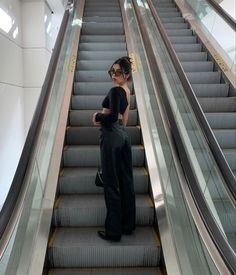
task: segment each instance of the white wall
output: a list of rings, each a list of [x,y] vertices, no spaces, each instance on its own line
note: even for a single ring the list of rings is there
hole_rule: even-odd
[[[64,11],[63,2],[60,0],[49,0],[47,5],[43,0],[0,0],[0,210],[7,194],[14,175],[35,109],[47,69],[51,54]],[[50,13],[53,9],[54,14]]]

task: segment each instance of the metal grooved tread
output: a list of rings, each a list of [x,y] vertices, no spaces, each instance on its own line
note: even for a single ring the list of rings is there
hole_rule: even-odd
[[[188,79],[197,97],[208,122],[213,131],[227,161],[236,176],[236,92],[233,88],[229,90],[229,84],[224,81],[221,71],[214,69],[214,62],[208,60],[208,53],[203,51],[203,47],[199,43],[197,38],[182,17],[175,3],[171,0],[162,1],[154,0],[154,5],[173,46],[182,65]],[[214,200],[215,207],[227,236],[228,240],[232,240],[231,243],[236,251],[235,239],[236,233],[236,223],[235,219],[232,215],[232,209],[228,206],[230,205],[227,201],[227,197],[217,185],[218,179],[214,180],[213,173],[208,181],[208,188]],[[205,152],[201,152],[200,147],[197,153],[201,159],[201,164],[203,171],[208,167],[215,164],[206,163],[204,157]],[[198,140],[198,133],[189,131],[195,148],[199,147]],[[190,124],[188,124],[188,115],[183,117],[187,126],[190,130]],[[168,2],[168,9],[165,8]],[[225,201],[220,200],[225,197]]]
[[[154,228],[154,206],[148,192],[149,188],[149,179],[148,172],[145,167],[145,152],[142,142],[141,128],[138,123],[138,113],[134,91],[132,91],[131,104],[127,129],[131,137],[132,146],[134,181],[136,196],[136,231],[131,235],[122,235],[121,241],[117,243],[105,241],[99,238],[97,232],[103,228],[106,212],[103,189],[95,186],[94,182],[97,168],[100,164],[99,129],[92,124],[92,114],[101,109],[101,104],[104,97],[113,85],[107,73],[112,63],[118,58],[127,55],[126,43],[120,9],[118,0],[102,1],[86,0],[77,61],[74,86],[71,102],[71,109],[68,116],[68,126],[66,131],[65,144],[62,156],[62,169],[59,176],[58,185],[58,195],[55,201],[52,225],[52,232],[48,246],[48,258],[49,274],[57,275],[82,274],[107,275],[111,274],[116,275],[148,275],[161,274],[158,267],[160,259],[160,244],[158,236]],[[131,90],[132,90],[132,83],[128,83]]]

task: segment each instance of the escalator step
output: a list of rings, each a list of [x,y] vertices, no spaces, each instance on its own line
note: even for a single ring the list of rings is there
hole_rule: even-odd
[[[108,14],[106,11],[88,11],[84,12],[83,16],[88,17],[97,16],[106,17]],[[115,17],[119,17],[120,19],[120,11],[110,11],[109,13],[109,16]],[[100,34],[104,34],[103,32]],[[82,33],[84,33],[83,31]]]
[[[81,71],[76,71],[75,76],[75,81],[78,82],[111,82],[110,76],[108,75],[107,71],[83,71],[79,70]]]
[[[229,86],[230,85],[225,83],[221,83],[219,84],[193,84],[191,85],[197,97],[224,97],[228,96]]]
[[[101,95],[105,96],[108,92],[113,86],[113,84],[110,80],[110,82],[92,82],[94,83],[86,82],[75,82],[74,85],[74,94],[83,95]]]
[[[94,110],[98,109],[98,110],[102,108],[102,103],[104,99],[104,95],[99,96],[89,95],[73,95],[72,98],[72,109],[74,110],[78,109],[83,110]],[[130,108],[131,110],[136,108],[136,100],[134,95],[131,95],[130,99]]]
[[[221,77],[221,72],[187,72],[186,75],[188,79],[191,84],[211,84],[220,83]]]
[[[172,30],[179,29],[183,30],[181,29],[188,29],[188,23],[177,23],[173,22],[175,23],[163,23],[163,25],[166,30],[170,30],[170,29]]]
[[[103,192],[103,188],[100,188],[95,185],[95,178],[97,170],[97,167],[86,167],[84,168],[79,167],[75,168],[65,168],[61,171],[59,179],[59,186],[60,194],[94,194]],[[148,172],[142,167],[133,167],[134,187],[136,193],[144,193],[148,192]]]
[[[93,42],[125,42],[125,36],[123,35],[81,35],[80,38],[80,42],[84,43]]]
[[[82,42],[84,43],[80,43],[79,48],[79,50],[88,51],[115,51],[120,50],[118,51],[123,51],[127,50],[126,47],[126,43],[122,43],[114,42],[115,43],[109,42],[98,42],[100,43],[92,42],[86,43]]]
[[[214,66],[213,62],[209,61],[199,61],[195,62],[182,62],[181,64],[185,72],[206,72],[213,71],[213,66]]]
[[[89,127],[86,126],[82,127],[68,127],[66,133],[66,144],[71,145],[98,145],[99,143],[99,138],[101,133],[100,131],[100,127]],[[126,128],[126,130],[129,134],[131,139],[131,143],[134,145],[138,145],[141,144],[141,131],[140,127],[136,126],[131,126]]]
[[[87,268],[81,269],[52,269],[49,271],[49,275],[162,275],[162,273],[159,268],[145,268],[140,267],[136,268],[122,268],[124,269],[116,268],[105,268],[107,269],[101,268],[95,268],[91,269]]]
[[[82,195],[66,195],[60,196],[57,200],[54,208],[53,217],[53,222],[54,226],[66,227],[93,226],[103,226],[106,215],[106,209],[105,202],[103,193],[102,195],[94,194],[95,195],[88,194],[84,194]],[[153,203],[149,196],[150,195],[136,195],[136,224],[144,226],[152,225],[154,221],[154,208]]]
[[[119,17],[112,17],[108,15],[109,16],[104,17],[106,16],[101,17],[99,16],[91,16],[83,17],[83,22],[107,22],[105,23],[112,22],[121,22],[121,18]],[[109,12],[108,13],[109,15]]]
[[[214,112],[235,112],[236,110],[236,97],[202,97],[204,98],[198,97],[198,100],[204,112],[209,112],[207,113]]]
[[[173,44],[173,47],[177,53],[178,52],[191,53],[189,54],[196,52],[201,52],[202,45],[200,44],[196,44],[197,43],[193,44]]]
[[[236,129],[236,112],[229,112],[225,113],[205,113],[206,119],[207,117],[208,122],[213,129]]]
[[[80,51],[78,57],[79,60],[115,60],[121,57],[122,56],[127,56],[127,51],[114,51],[110,52],[104,51]]]
[[[169,18],[163,17],[162,19],[161,17],[161,22],[164,23],[183,23],[185,22],[184,18],[180,17],[173,17]]]
[[[107,72],[112,64],[113,64],[114,60],[110,59],[112,60],[101,60],[97,61],[87,60],[82,60],[77,62],[76,67],[77,70],[105,70]]]
[[[189,53],[177,52],[178,59],[182,62],[187,61],[207,61],[207,53],[205,52],[195,52]]]
[[[70,125],[73,126],[93,126],[92,117],[93,114],[99,110],[71,110],[69,114]],[[135,109],[129,111],[128,124],[126,125],[131,126],[136,126],[138,123],[138,113],[137,109]]]
[[[121,241],[117,243],[109,242],[100,239],[97,234],[97,230],[102,230],[102,228],[96,228],[86,227],[84,228],[56,228],[56,229],[49,243],[49,249],[48,249],[50,265],[56,268],[64,267],[65,268],[90,267],[140,267],[138,266],[153,267],[158,266],[160,258],[160,243],[157,235],[153,228],[147,227],[137,227],[134,234],[130,236],[123,235]]]
[[[166,18],[164,17],[169,18],[181,17],[181,13],[177,11],[175,12],[158,12],[158,16],[161,18]]]
[[[99,146],[94,145],[80,146],[72,145],[74,146],[66,146],[63,151],[63,159],[64,167],[78,167],[76,166],[85,167],[87,166],[92,167],[96,167],[100,166],[100,150]],[[140,145],[135,145],[133,146],[132,147],[132,154],[133,166],[144,166],[144,147]]]
[[[169,36],[169,38],[172,44],[190,44],[197,43],[197,37],[195,36]]]

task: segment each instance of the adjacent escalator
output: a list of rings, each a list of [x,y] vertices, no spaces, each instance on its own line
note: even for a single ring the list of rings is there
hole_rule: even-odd
[[[145,163],[145,151],[142,142],[142,136],[135,99],[135,95],[133,90],[127,130],[131,137],[132,147],[134,179],[136,198],[136,219],[137,227],[134,234],[130,236],[122,236],[121,242],[115,243],[104,241],[98,237],[97,232],[104,224],[106,211],[102,188],[96,187],[94,183],[97,169],[100,163],[99,136],[99,128],[92,125],[92,114],[101,109],[101,101],[112,86],[111,81],[107,72],[113,62],[118,58],[127,55],[126,42],[119,3],[117,0],[104,0],[100,1],[92,0],[85,0],[83,20],[78,53],[73,93],[71,99],[71,109],[68,116],[68,123],[62,160],[62,166],[58,183],[58,192],[53,214],[52,231],[48,245],[48,251],[45,266],[49,266],[49,274],[84,274],[161,274],[159,267],[161,249],[158,235],[155,226],[154,206],[149,191],[149,180],[148,173]]]
[[[204,46],[196,35],[195,35],[188,22],[182,17],[181,12],[172,0],[154,0],[153,3],[154,4],[158,15],[177,55],[188,79],[199,102],[209,124],[217,140],[232,171],[236,176],[236,92],[223,76],[221,71],[215,66],[214,61],[209,55]],[[217,190],[213,182],[208,184],[209,189],[217,212],[219,216],[224,230],[228,239],[235,251],[236,247],[235,243],[236,237],[236,224],[235,213],[228,199],[227,195],[220,191],[220,186]],[[201,164],[204,166],[204,162]]]

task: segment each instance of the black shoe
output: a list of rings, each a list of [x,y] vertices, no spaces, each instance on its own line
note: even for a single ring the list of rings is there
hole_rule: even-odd
[[[115,242],[119,242],[121,238],[121,236],[110,236],[106,235],[105,231],[99,231],[97,232],[99,236],[99,237],[103,239],[104,240],[113,241]]]

